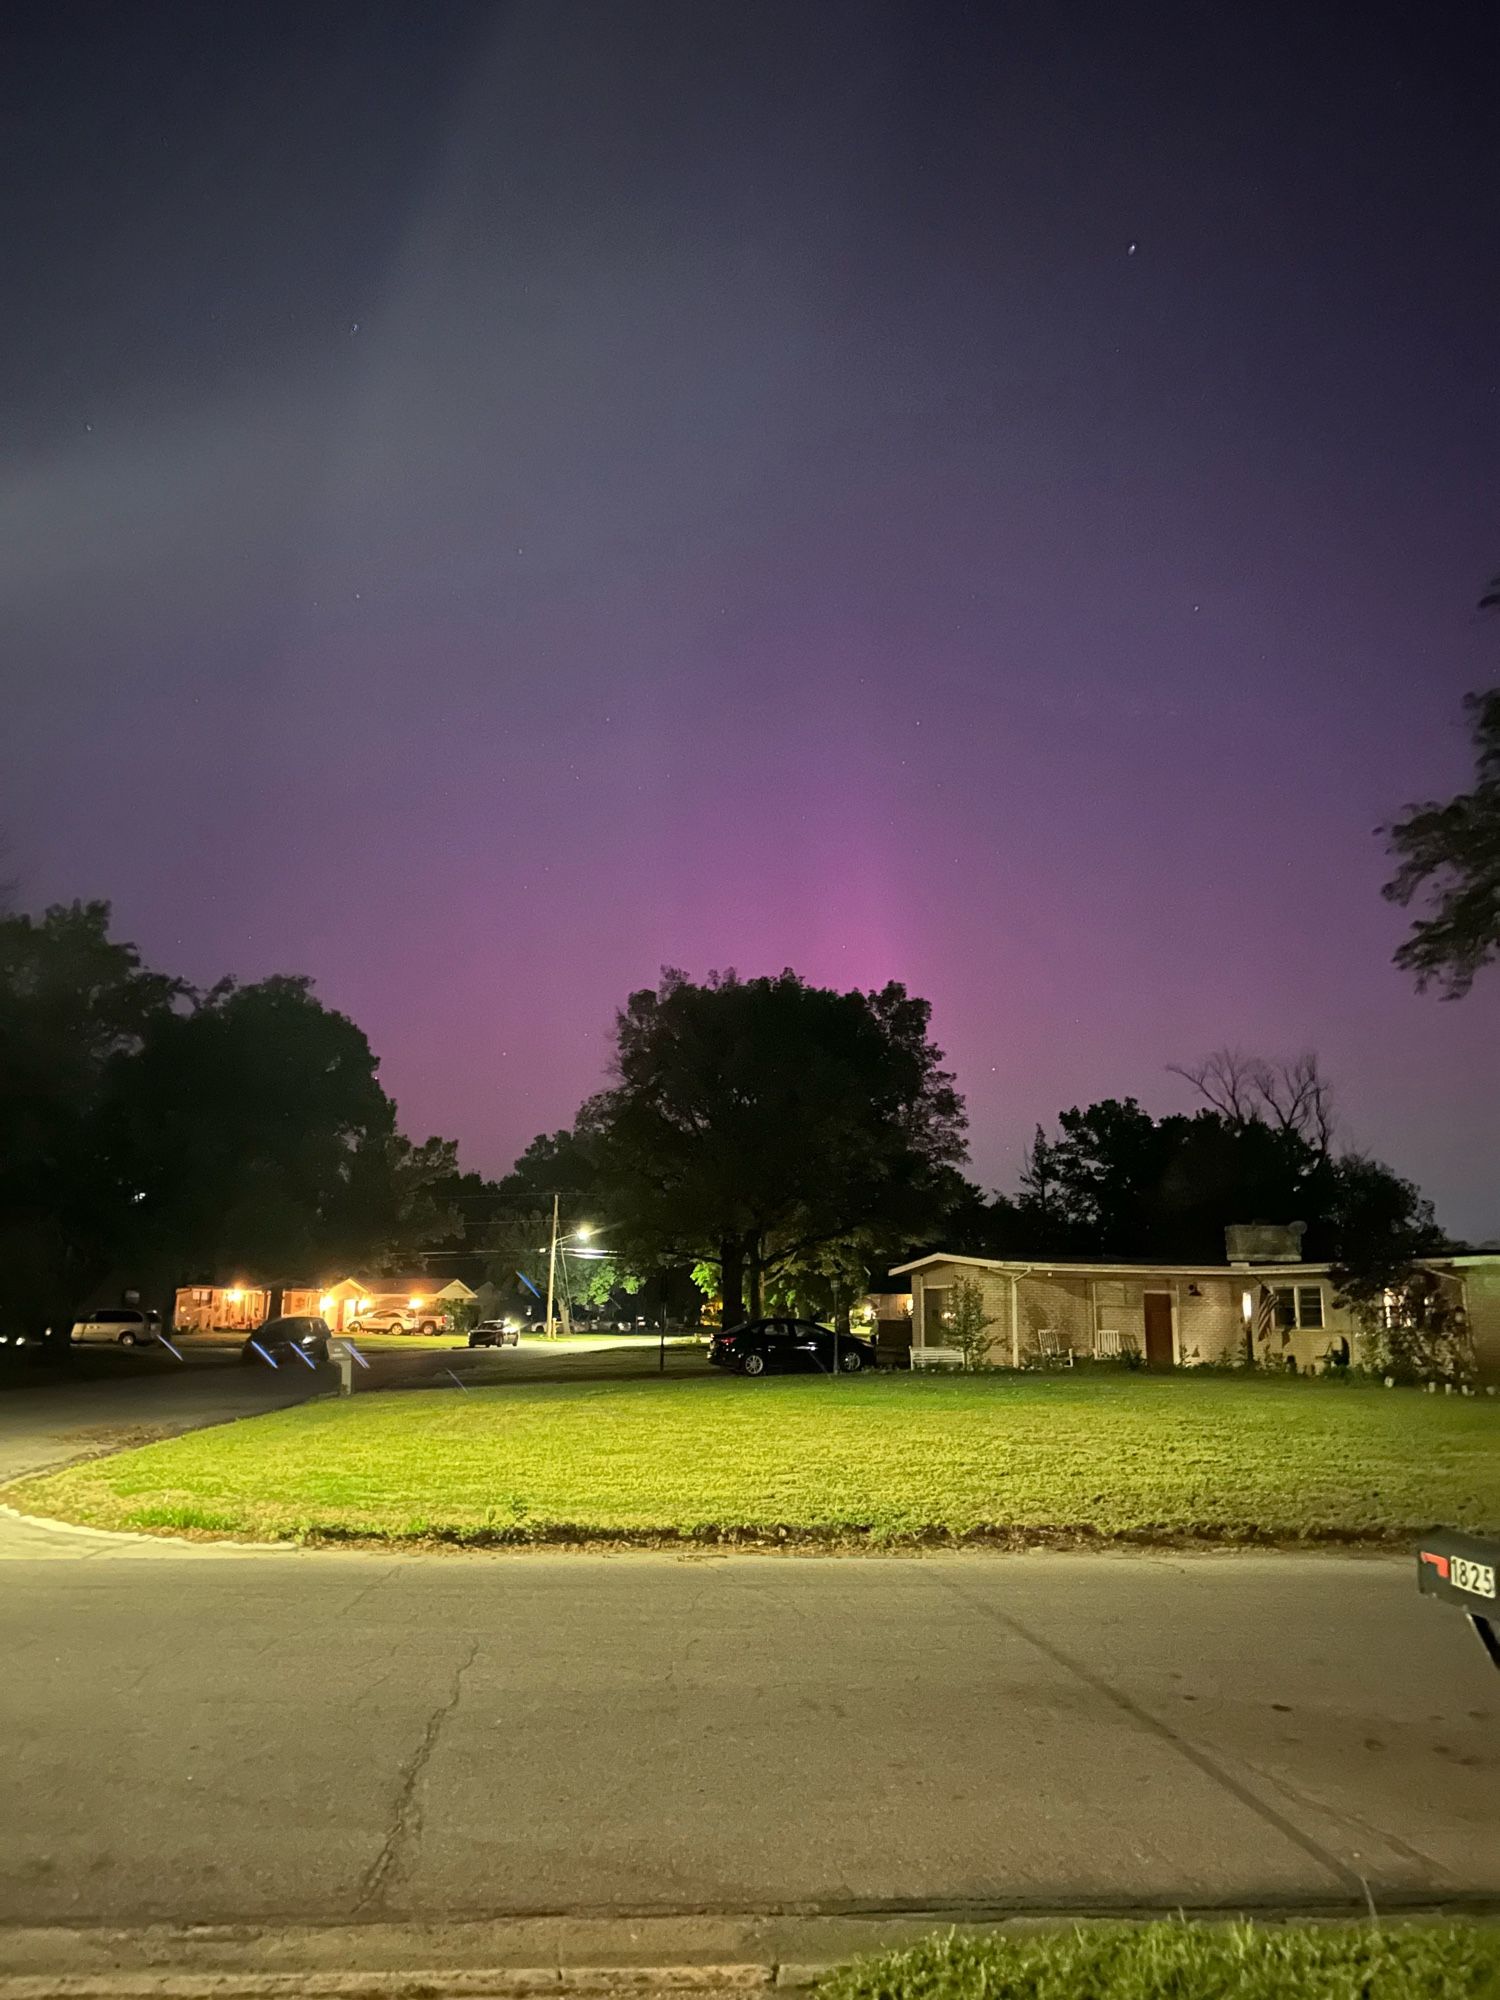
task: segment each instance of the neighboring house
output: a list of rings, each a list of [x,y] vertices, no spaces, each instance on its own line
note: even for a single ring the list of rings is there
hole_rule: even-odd
[[[441,1323],[444,1305],[455,1300],[469,1301],[476,1295],[456,1279],[442,1284],[422,1276],[405,1281],[346,1277],[325,1286],[291,1283],[188,1287],[176,1292],[175,1326],[183,1332],[250,1331],[278,1314],[321,1316],[339,1333],[353,1320],[379,1320],[383,1315],[426,1314]]]
[[[271,1287],[234,1284],[230,1286],[201,1286],[178,1289],[175,1300],[174,1327],[180,1332],[247,1331],[261,1326],[270,1315]]]
[[[1235,1361],[1244,1355],[1247,1330],[1253,1332],[1259,1360],[1317,1371],[1347,1341],[1347,1355],[1358,1360],[1359,1325],[1350,1307],[1339,1303],[1328,1264],[1303,1263],[1296,1255],[1296,1231],[1229,1230],[1227,1262],[1215,1265],[1155,1264],[1058,1260],[994,1260],[934,1254],[895,1269],[893,1277],[909,1276],[913,1287],[912,1338],[914,1347],[947,1347],[945,1323],[955,1283],[964,1276],[979,1282],[991,1320],[989,1358],[993,1365],[1026,1366],[1055,1353],[1111,1359],[1133,1351],[1153,1367]],[[1466,1308],[1482,1377],[1500,1380],[1500,1253],[1425,1260],[1425,1266],[1454,1288]]]

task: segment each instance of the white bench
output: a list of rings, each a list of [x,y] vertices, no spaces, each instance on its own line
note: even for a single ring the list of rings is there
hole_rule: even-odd
[[[913,1369],[948,1366],[962,1368],[964,1364],[964,1357],[960,1350],[951,1348],[926,1345],[914,1345],[911,1349],[911,1365]]]

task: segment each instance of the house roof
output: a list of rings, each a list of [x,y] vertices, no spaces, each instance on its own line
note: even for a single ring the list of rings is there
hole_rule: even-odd
[[[1018,1276],[1031,1275],[1134,1276],[1241,1279],[1275,1274],[1287,1278],[1325,1276],[1332,1272],[1330,1263],[1237,1262],[1200,1265],[1181,1263],[1101,1262],[1063,1259],[996,1260],[946,1253],[933,1253],[891,1269],[891,1277],[924,1270],[934,1265],[961,1265]],[[1420,1260],[1425,1267],[1500,1265],[1500,1255],[1459,1255]]]
[[[934,1265],[964,1265],[1014,1275],[1076,1274],[1081,1275],[1217,1277],[1233,1278],[1269,1272],[1323,1276],[1331,1269],[1327,1263],[1219,1263],[1215,1264],[1157,1263],[1034,1258],[1000,1260],[941,1253],[934,1253],[892,1269],[891,1276],[922,1270]]]

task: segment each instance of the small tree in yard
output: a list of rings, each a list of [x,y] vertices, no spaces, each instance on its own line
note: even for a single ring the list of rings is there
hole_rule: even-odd
[[[950,1343],[963,1357],[964,1370],[971,1371],[981,1364],[987,1356],[989,1346],[988,1329],[993,1323],[993,1317],[987,1313],[983,1288],[977,1280],[962,1277],[954,1285],[952,1302],[946,1317],[946,1329]]]
[[[1380,1292],[1352,1298],[1361,1326],[1360,1359],[1372,1372],[1405,1383],[1438,1381],[1458,1387],[1472,1383],[1476,1370],[1472,1339],[1463,1307],[1434,1272],[1414,1269]]]
[[[465,1339],[476,1323],[479,1311],[477,1300],[452,1299],[443,1302],[443,1315],[447,1329],[454,1337]]]

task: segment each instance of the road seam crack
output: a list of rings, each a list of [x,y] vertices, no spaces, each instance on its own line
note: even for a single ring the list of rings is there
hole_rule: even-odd
[[[1211,1780],[1326,1870],[1348,1891],[1359,1893],[1368,1903],[1370,1892],[1366,1879],[1194,1744],[1099,1674],[1035,1632],[1013,1614],[998,1610],[962,1588],[953,1578],[941,1576],[942,1584],[992,1621],[998,1623],[1116,1706],[1143,1728],[1163,1740]]]
[[[423,1818],[417,1799],[418,1786],[446,1721],[452,1715],[460,1699],[464,1678],[477,1656],[480,1640],[477,1634],[472,1638],[467,1654],[457,1668],[447,1697],[432,1710],[421,1738],[404,1771],[393,1809],[389,1830],[378,1854],[363,1876],[351,1910],[354,1915],[363,1914],[382,1898],[401,1858],[403,1848],[420,1836]]]

